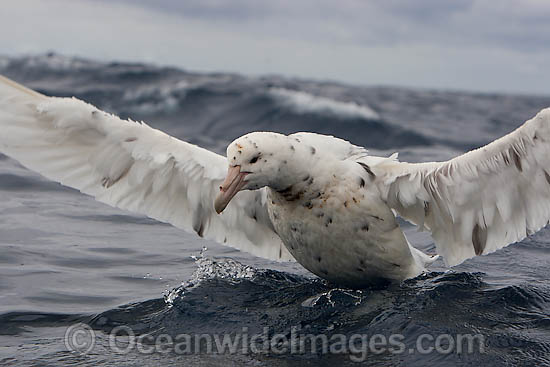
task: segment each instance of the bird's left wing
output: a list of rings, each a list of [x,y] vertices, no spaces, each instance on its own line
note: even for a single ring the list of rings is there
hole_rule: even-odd
[[[0,151],[48,178],[77,189],[107,204],[151,217],[227,245],[273,260],[292,260],[291,256],[274,230],[267,213],[265,190],[240,192],[223,213],[217,216],[212,204],[227,171],[227,160],[222,156],[170,136],[145,124],[121,119],[74,98],[61,98],[47,97],[0,76]]]
[[[394,209],[403,217],[432,232],[438,253],[442,255],[448,265],[452,266],[476,255],[488,254],[522,239],[546,225],[550,219],[550,109],[545,109],[513,132],[487,145],[446,162],[410,164],[387,159],[371,167],[382,195],[390,207]]]

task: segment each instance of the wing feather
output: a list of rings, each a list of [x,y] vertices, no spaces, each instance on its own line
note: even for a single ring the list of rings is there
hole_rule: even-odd
[[[239,193],[221,215],[216,214],[213,207],[214,198],[227,170],[227,163],[225,158],[212,152],[172,137],[143,123],[120,119],[75,98],[61,98],[47,97],[28,89],[0,76],[0,151],[48,178],[77,189],[107,204],[151,217],[224,244],[273,260],[293,260],[274,230],[267,213],[265,189]]]
[[[403,217],[432,232],[438,253],[442,255],[448,265],[452,266],[474,256],[491,253],[511,243],[519,241],[545,226],[550,219],[550,109],[545,109],[511,133],[485,146],[445,162],[411,164],[388,159],[371,168],[379,178],[377,183],[386,202]]]

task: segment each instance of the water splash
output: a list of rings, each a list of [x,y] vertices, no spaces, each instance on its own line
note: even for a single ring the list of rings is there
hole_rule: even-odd
[[[312,308],[317,307],[335,307],[344,305],[351,306],[359,306],[361,303],[365,295],[362,290],[355,290],[339,288],[334,288],[327,291],[307,299],[301,303],[302,307],[308,307]]]
[[[252,279],[258,274],[258,270],[252,267],[231,259],[216,259],[205,257],[204,255],[208,248],[204,247],[198,256],[191,256],[197,267],[190,279],[184,282],[179,286],[167,292],[164,296],[164,300],[169,307],[173,306],[175,300],[179,297],[183,297],[185,292],[199,285],[206,280],[217,279],[223,279],[232,283],[235,283],[245,279]]]

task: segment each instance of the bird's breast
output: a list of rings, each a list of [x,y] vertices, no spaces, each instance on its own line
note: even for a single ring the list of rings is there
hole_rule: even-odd
[[[380,199],[376,192],[371,192],[363,187],[338,186],[325,188],[327,190],[297,192],[290,190],[279,192],[268,189],[268,211],[275,228],[287,248],[301,265],[315,274],[328,280],[353,286],[367,284],[382,278],[403,278],[401,266],[408,266],[408,257],[395,259],[386,246],[389,241],[402,240],[406,243],[392,213]]]

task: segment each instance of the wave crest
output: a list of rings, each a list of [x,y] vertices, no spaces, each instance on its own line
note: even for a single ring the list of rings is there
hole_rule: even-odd
[[[381,118],[373,109],[365,105],[360,105],[355,102],[345,102],[332,99],[325,97],[318,96],[302,91],[291,90],[285,88],[273,87],[268,90],[268,94],[278,102],[284,106],[291,108],[295,112],[301,114],[306,114],[310,113],[317,114],[331,114],[335,117],[344,118],[361,118],[371,120],[377,120]]]

